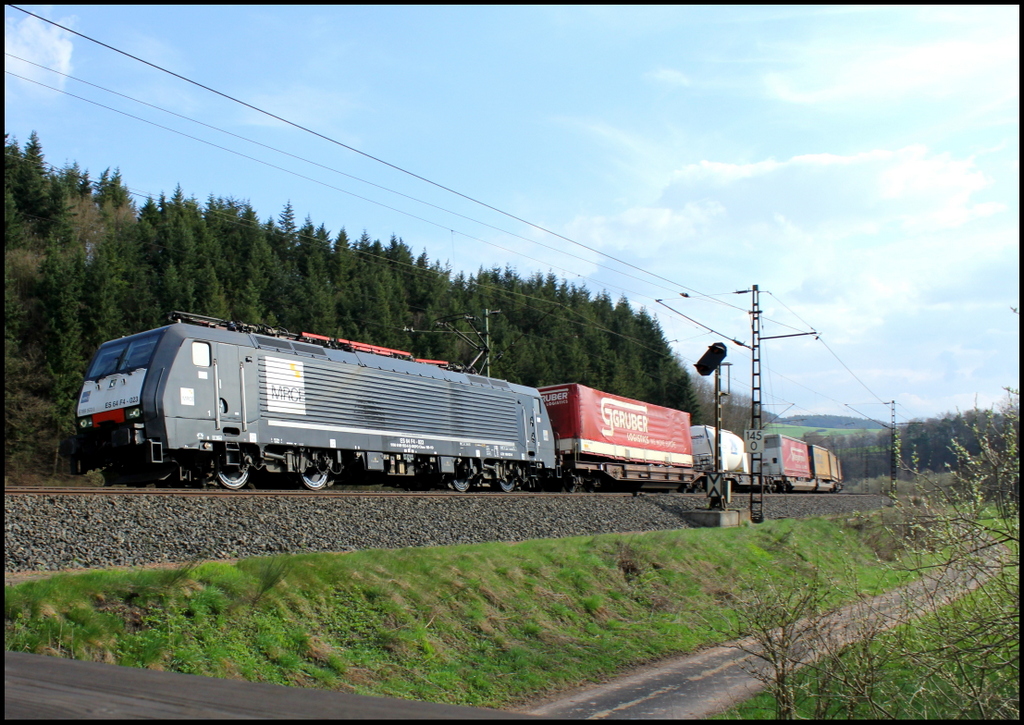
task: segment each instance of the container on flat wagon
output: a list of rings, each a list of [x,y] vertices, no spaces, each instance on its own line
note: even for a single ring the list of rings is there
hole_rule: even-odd
[[[720,459],[721,465],[721,470],[738,473],[750,473],[749,456],[745,453],[743,440],[730,431],[722,430]],[[697,425],[690,428],[692,447],[695,464],[703,470],[709,470],[713,467],[714,443],[717,436],[715,427],[706,425]]]
[[[812,474],[814,478],[824,481],[834,481],[838,480],[838,469],[835,465],[836,458],[829,450],[823,447],[815,445],[810,446],[811,454]]]
[[[779,434],[765,436],[764,453],[762,459],[762,470],[766,475],[784,476],[795,478],[811,478],[808,444],[800,440]]]
[[[837,482],[842,483],[842,473],[840,461],[836,455],[830,451],[830,459],[832,463],[832,468],[834,472]]]
[[[689,413],[659,406],[603,392],[578,384],[539,387],[558,443],[558,451],[584,457],[608,458],[633,462],[688,466],[693,464]]]

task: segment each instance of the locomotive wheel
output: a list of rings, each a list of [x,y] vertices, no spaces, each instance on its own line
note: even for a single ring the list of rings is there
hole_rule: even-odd
[[[298,474],[299,481],[309,490],[318,491],[323,489],[331,485],[331,481],[329,472],[318,471],[314,468],[310,468],[305,471]]]
[[[450,485],[452,489],[458,492],[466,492],[470,489],[471,485],[469,478],[465,478],[453,477],[450,482]]]
[[[249,477],[249,470],[247,466],[245,467],[226,469],[219,469],[216,474],[217,481],[223,486],[231,490],[238,490],[244,487],[248,483]]]
[[[502,493],[509,493],[513,491],[517,488],[517,483],[513,478],[512,480],[501,478],[495,481],[496,486]]]

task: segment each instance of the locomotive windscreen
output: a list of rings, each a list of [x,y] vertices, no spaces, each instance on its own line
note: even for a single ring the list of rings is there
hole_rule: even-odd
[[[119,372],[127,372],[148,365],[162,333],[156,333],[121,339],[104,344],[97,353],[86,375],[86,380],[95,380]]]

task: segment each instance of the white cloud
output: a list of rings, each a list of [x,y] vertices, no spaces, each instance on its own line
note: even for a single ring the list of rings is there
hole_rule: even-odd
[[[897,152],[891,165],[879,174],[880,198],[896,201],[903,206],[915,209],[901,216],[904,228],[910,230],[922,230],[960,226],[975,218],[989,216],[1005,209],[1004,205],[994,202],[970,203],[971,195],[989,186],[992,182],[982,172],[974,167],[974,158],[955,160],[947,153],[929,158],[925,146],[912,146]]]
[[[648,72],[645,77],[651,80],[669,85],[687,87],[691,86],[691,81],[686,75],[679,71],[667,68],[661,68],[655,71]]]
[[[615,215],[577,217],[567,226],[565,235],[703,291],[720,292],[755,282],[780,294],[798,315],[821,327],[832,344],[862,345],[884,329],[893,334],[893,318],[926,320],[937,325],[945,314],[932,308],[939,302],[953,301],[965,315],[973,300],[991,310],[996,289],[1012,287],[1016,266],[1016,226],[1004,203],[976,198],[980,195],[1001,193],[971,157],[959,158],[917,145],[895,150],[878,149],[847,155],[822,153],[738,164],[706,160],[680,168],[654,204],[638,205]],[[720,329],[742,330],[743,321],[722,319]],[[784,309],[771,313],[798,324]],[[714,317],[701,318],[715,327]]]
[[[5,69],[24,77],[52,86],[63,88],[67,80],[63,77],[29,64],[34,63],[69,75],[72,71],[72,62],[73,44],[71,34],[29,15],[19,21],[12,17],[5,18],[5,52],[30,62],[26,63],[5,56]],[[77,22],[77,18],[72,16],[56,21],[63,25],[71,27]]]
[[[823,104],[903,101],[915,98],[947,98],[965,93],[972,95],[980,93],[1001,96],[1009,91],[1015,98],[1019,81],[1019,14],[1017,20],[995,37],[988,35],[965,40],[944,40],[912,46],[880,43],[838,44],[831,38],[828,44],[809,44],[796,51],[797,66],[793,71],[765,73],[764,83],[769,96],[793,103],[810,105]]]
[[[748,164],[734,164],[706,161],[688,165],[676,173],[672,183],[663,191],[661,203],[671,208],[687,204],[697,198],[714,200],[726,208],[732,221],[763,224],[814,234],[819,238],[837,240],[857,234],[876,234],[886,228],[897,226],[908,232],[926,232],[961,226],[969,221],[1002,211],[1006,206],[996,202],[974,202],[971,197],[992,183],[975,165],[973,157],[954,159],[949,153],[933,154],[923,145],[913,145],[895,151],[875,150],[845,156],[825,153],[802,155],[780,162],[771,159]]]
[[[666,246],[694,239],[707,230],[714,220],[725,212],[723,205],[713,201],[692,201],[677,210],[665,207],[636,207],[614,216],[578,217],[568,224],[566,236],[605,250],[629,249],[640,258],[649,259],[661,253]]]

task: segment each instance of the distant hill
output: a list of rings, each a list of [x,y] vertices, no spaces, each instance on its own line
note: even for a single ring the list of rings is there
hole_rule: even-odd
[[[846,416],[830,415],[806,415],[804,416],[792,416],[775,420],[774,424],[798,426],[819,429],[884,429],[883,425],[866,419]]]

